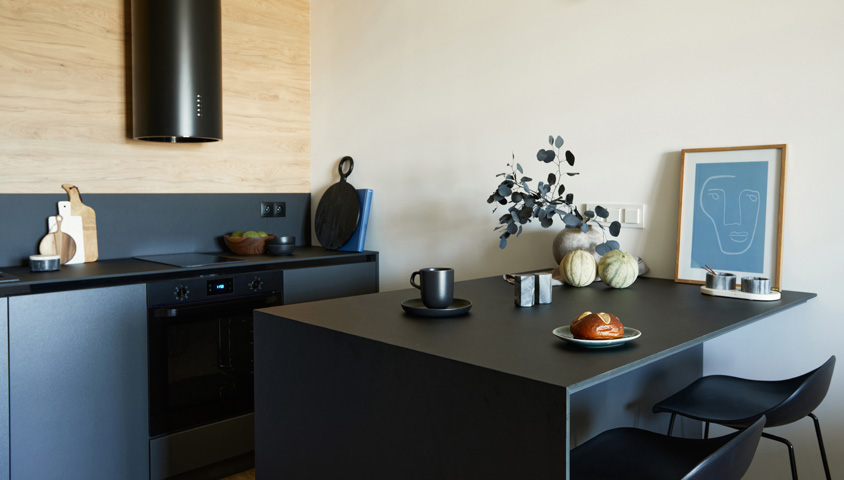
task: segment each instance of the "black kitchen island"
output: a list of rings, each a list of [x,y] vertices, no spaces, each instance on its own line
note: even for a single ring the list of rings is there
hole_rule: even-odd
[[[628,289],[616,290],[599,283],[586,288],[554,287],[552,304],[526,308],[513,306],[513,287],[499,276],[456,283],[454,295],[474,303],[468,315],[449,318],[422,318],[406,314],[399,303],[419,294],[413,289],[263,309],[255,312],[255,364],[256,474],[268,478],[370,478],[374,479],[533,478],[567,478],[568,451],[577,443],[605,428],[624,425],[646,426],[655,421],[649,410],[652,403],[701,375],[704,341],[801,304],[814,297],[813,293],[783,292],[779,301],[759,302],[702,295],[698,286],[642,277]],[[642,331],[640,338],[614,348],[588,349],[565,343],[550,333],[587,310],[616,313],[625,325]]]

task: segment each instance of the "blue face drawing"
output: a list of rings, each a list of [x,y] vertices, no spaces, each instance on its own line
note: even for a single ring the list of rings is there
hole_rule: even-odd
[[[759,191],[741,187],[735,175],[715,175],[706,179],[700,191],[700,206],[713,225],[721,252],[727,255],[739,255],[745,253],[753,243],[758,228],[761,200],[761,196]]]

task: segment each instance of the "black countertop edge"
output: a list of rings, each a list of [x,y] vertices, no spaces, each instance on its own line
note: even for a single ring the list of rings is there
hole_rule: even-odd
[[[375,261],[379,253],[374,251],[354,252],[329,251],[320,247],[299,247],[289,256],[254,255],[248,256],[235,255],[225,252],[206,252],[240,259],[246,262],[184,268],[131,258],[106,260],[70,265],[63,265],[59,271],[51,272],[31,272],[28,267],[4,267],[0,269],[3,273],[19,278],[18,281],[0,283],[0,298],[5,297],[110,286],[132,284],[199,276],[224,275],[271,270],[309,268]]]

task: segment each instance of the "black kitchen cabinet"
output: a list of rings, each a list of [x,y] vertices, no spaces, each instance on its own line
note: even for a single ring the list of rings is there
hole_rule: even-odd
[[[8,346],[8,390],[9,448],[2,449],[11,457],[7,463],[10,472],[1,478],[22,479],[148,479],[148,434],[146,292],[144,284],[10,297],[8,304],[8,340],[1,343]]]
[[[8,346],[8,300],[5,298],[0,298],[0,392],[4,392],[0,396],[0,432],[9,432],[9,397],[5,393],[9,391]],[[0,479],[9,479],[9,437],[5,434],[0,434]]]
[[[290,304],[378,292],[379,286],[379,261],[368,261],[366,262],[287,270],[284,274],[284,304]]]

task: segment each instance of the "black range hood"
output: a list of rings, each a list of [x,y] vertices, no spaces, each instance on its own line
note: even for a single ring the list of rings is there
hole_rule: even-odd
[[[222,140],[221,0],[131,0],[132,44],[132,81],[133,139],[174,143],[187,142],[209,142]]]

